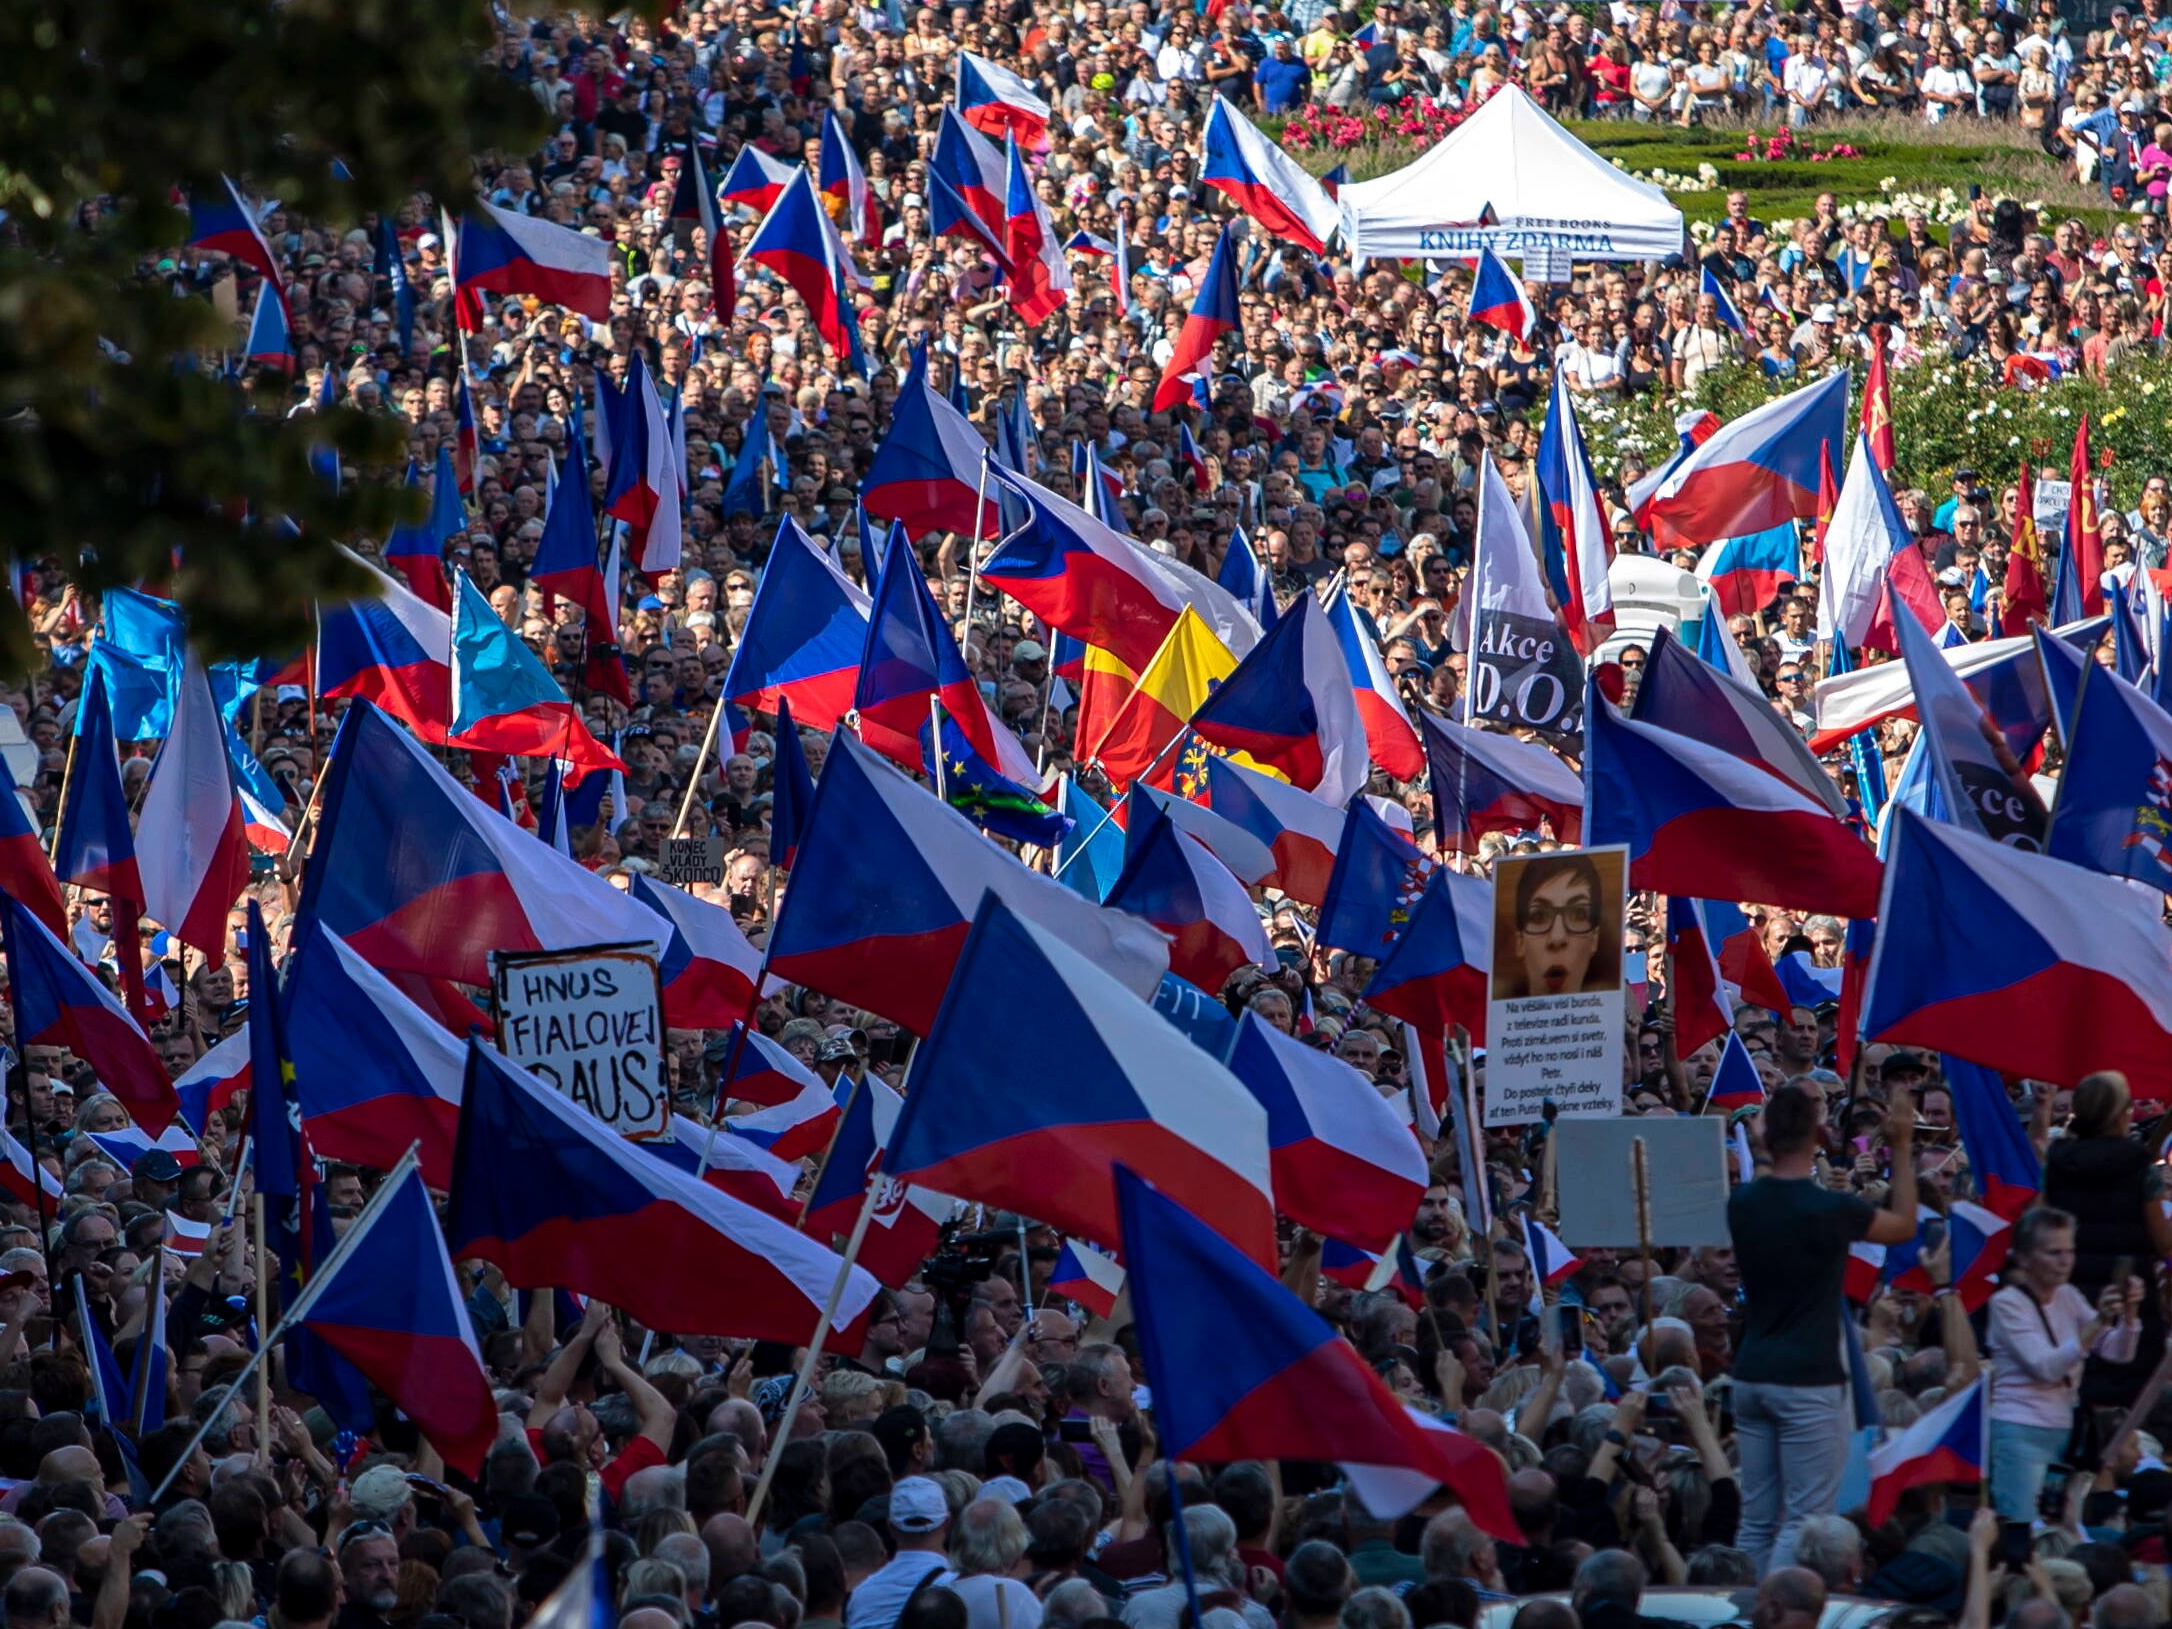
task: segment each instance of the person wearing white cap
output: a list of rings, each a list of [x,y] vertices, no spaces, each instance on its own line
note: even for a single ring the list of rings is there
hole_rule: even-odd
[[[853,1590],[846,1610],[846,1629],[893,1629],[912,1598],[947,1570],[945,1540],[951,1517],[943,1489],[932,1479],[914,1476],[897,1481],[890,1492],[888,1520],[897,1549],[894,1557]]]

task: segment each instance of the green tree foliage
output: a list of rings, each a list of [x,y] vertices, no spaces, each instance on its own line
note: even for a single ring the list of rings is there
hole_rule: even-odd
[[[307,636],[310,600],[360,586],[335,544],[353,533],[382,534],[414,501],[388,484],[365,483],[335,495],[309,471],[311,446],[334,443],[350,466],[398,456],[399,427],[347,410],[288,418],[278,388],[247,395],[220,375],[220,353],[239,348],[235,328],[205,297],[178,297],[157,263],[187,239],[184,192],[219,185],[222,174],[310,220],[345,226],[402,205],[418,188],[459,208],[472,194],[471,154],[534,145],[542,110],[479,63],[491,40],[486,9],[428,0],[12,0],[0,10],[0,412],[0,534],[16,557],[58,556],[91,589],[148,579],[168,585],[210,655],[250,655],[298,647]],[[0,594],[0,668],[21,673],[33,657],[22,609]],[[300,538],[269,522],[281,515],[301,526]]]

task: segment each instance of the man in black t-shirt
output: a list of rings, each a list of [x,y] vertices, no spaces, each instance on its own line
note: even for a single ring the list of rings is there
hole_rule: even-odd
[[[1738,1544],[1754,1558],[1761,1574],[1792,1563],[1795,1537],[1806,1518],[1833,1511],[1846,1461],[1848,1389],[1843,1354],[1843,1282],[1849,1246],[1862,1238],[1881,1244],[1904,1243],[1916,1234],[1916,1179],[1912,1156],[1913,1102],[1902,1092],[1885,1128],[1892,1166],[1886,1209],[1879,1211],[1854,1194],[1822,1187],[1816,1169],[1824,1111],[1822,1094],[1792,1082],[1775,1093],[1764,1110],[1764,1133],[1771,1171],[1736,1189],[1729,1202],[1729,1224],[1746,1302],[1746,1328],[1734,1371],[1743,1508]]]

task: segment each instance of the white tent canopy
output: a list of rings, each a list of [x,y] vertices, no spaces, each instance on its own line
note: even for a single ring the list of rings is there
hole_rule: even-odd
[[[1662,259],[1683,249],[1684,219],[1661,190],[1611,165],[1550,116],[1519,87],[1506,86],[1423,156],[1393,174],[1340,188],[1344,238],[1357,259],[1467,258],[1483,246],[1502,256],[1537,261]]]

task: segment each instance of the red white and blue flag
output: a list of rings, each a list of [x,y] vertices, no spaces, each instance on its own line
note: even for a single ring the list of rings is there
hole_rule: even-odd
[[[1371,774],[1367,730],[1356,700],[1356,686],[1330,618],[1314,596],[1302,593],[1191,716],[1190,727],[1201,739],[1232,752],[1244,752],[1259,766],[1284,773],[1292,783],[1335,805],[1345,805],[1363,789]]]
[[[1144,919],[1170,938],[1169,971],[1203,989],[1217,992],[1239,967],[1274,963],[1273,945],[1243,883],[1201,841],[1183,831],[1155,800],[1130,799],[1124,868],[1106,898],[1106,907]]]
[[[1241,1017],[1227,1066],[1267,1111],[1275,1208],[1299,1225],[1370,1251],[1386,1251],[1407,1228],[1425,1191],[1428,1170],[1414,1135],[1366,1076],[1329,1053],[1310,1047],[1247,1012]]]
[[[991,140],[1013,139],[1025,150],[1037,153],[1048,150],[1051,107],[1025,79],[1002,65],[969,51],[957,52],[954,103],[958,116],[971,128]]]
[[[1272,239],[1294,243],[1315,254],[1323,253],[1340,224],[1340,208],[1316,180],[1221,95],[1214,95],[1204,128],[1198,184],[1224,193]]]
[[[1110,1318],[1119,1302],[1126,1271],[1114,1257],[1079,1240],[1066,1238],[1047,1286],[1049,1291],[1065,1297],[1097,1318]]]
[[[1981,1483],[1987,1468],[1989,1428],[1988,1394],[1989,1380],[1985,1377],[1927,1413],[1872,1453],[1870,1460],[1870,1489],[1866,1515],[1873,1528],[1884,1524],[1893,1513],[1903,1493],[1913,1488],[1937,1484]]]
[[[1151,412],[1164,412],[1193,400],[1192,377],[1210,364],[1217,340],[1226,333],[1242,334],[1234,242],[1230,228],[1226,224],[1219,232],[1205,272],[1195,292],[1192,307],[1176,337],[1151,402]]]
[[[479,330],[481,313],[478,291],[532,295],[549,304],[563,306],[601,324],[610,318],[612,245],[602,238],[516,213],[479,199],[456,221],[447,216],[445,229],[460,325],[466,332]]]
[[[1009,301],[1013,310],[1027,325],[1036,325],[1062,308],[1074,290],[1073,279],[1057,238],[1052,216],[1033,185],[1018,143],[1013,140],[1006,153],[1004,208],[1004,242],[1008,262]]]
[[[746,208],[759,216],[772,209],[785,190],[803,170],[804,166],[788,166],[767,154],[751,141],[742,145],[717,190],[718,201]]]
[[[1615,622],[1609,570],[1615,554],[1615,545],[1568,386],[1566,369],[1555,369],[1552,401],[1541,435],[1534,469],[1543,502],[1538,507],[1541,560],[1563,627],[1578,652],[1588,658],[1611,636]]]
[[[1440,867],[1434,870],[1407,922],[1381,957],[1362,998],[1367,1006],[1401,1019],[1427,1036],[1443,1036],[1452,1027],[1461,1026],[1476,1044],[1484,1045],[1492,954],[1491,887],[1484,879]]]
[[[1887,873],[1864,995],[1861,1027],[1865,1039],[1929,1047],[2007,1074],[2070,1085],[2095,1070],[2123,1070],[2140,1098],[2162,1097],[2172,1083],[2172,968],[2155,894],[2047,856],[2031,854],[1896,807],[1889,815]]]
[[[1118,1243],[1117,1167],[1151,1172],[1165,1190],[1208,1217],[1233,1247],[1229,1255],[1271,1269],[1277,1260],[1266,1112],[1232,1075],[1109,973],[1090,952],[1022,918],[991,893],[981,900],[943,1007],[922,1044],[914,1082],[883,1159],[885,1173],[966,1199],[1034,1214],[1056,1229],[1108,1245]],[[1040,1061],[1022,1074],[1016,1060],[1029,1052]]]
[[[185,653],[171,730],[155,762],[140,812],[137,857],[147,913],[182,941],[209,956],[224,956],[227,939],[227,912],[248,882],[250,858],[242,806],[227,751],[226,729],[206,675],[192,648]]]
[[[1327,602],[1326,615],[1345,660],[1372,762],[1398,781],[1414,781],[1427,768],[1424,749],[1376,644],[1359,626],[1345,586],[1337,589]],[[1240,546],[1241,533],[1231,539],[1232,553]]]
[[[136,1124],[156,1136],[174,1121],[179,1101],[156,1051],[121,1003],[34,914],[10,897],[0,893],[0,935],[4,935],[9,997],[14,1011],[14,1041],[19,1049],[35,1045],[65,1047],[90,1066],[104,1089],[116,1096]]]
[[[1713,1075],[1705,1105],[1705,1111],[1726,1113],[1762,1105],[1766,1097],[1762,1081],[1738,1034],[1730,1029],[1723,1044],[1721,1056]]]
[[[648,1327],[800,1342],[820,1317],[842,1270],[844,1283],[830,1328],[848,1340],[880,1288],[873,1278],[798,1231],[651,1155],[477,1039],[471,1039],[446,1233],[450,1253],[493,1261],[518,1288],[553,1286],[608,1300]]]
[[[1530,301],[1522,283],[1490,248],[1481,245],[1476,256],[1467,321],[1483,323],[1509,334],[1520,342],[1529,342],[1538,327],[1539,314]]]
[[[1521,1532],[1509,1505],[1506,1466],[1488,1448],[1456,1431],[1424,1427],[1332,1326],[1212,1227],[1175,1192],[1126,1168],[1117,1172],[1124,1256],[1137,1333],[1163,1451],[1170,1459],[1216,1462],[1250,1459],[1324,1460],[1418,1472],[1450,1489],[1478,1528],[1506,1542],[1518,1542]]]
[[[1152,994],[1168,964],[1167,942],[1157,930],[1137,918],[1101,908],[987,841],[969,820],[891,766],[847,731],[832,740],[794,873],[770,941],[771,970],[780,978],[808,985],[928,1034],[983,895],[990,895],[1070,945],[1137,997]]]
[[[1324,902],[1344,827],[1344,812],[1312,793],[1217,754],[1208,755],[1205,767],[1204,801],[1212,811],[1266,845],[1273,859],[1274,870],[1262,880],[1296,901],[1317,907]]]
[[[451,671],[452,623],[448,613],[416,596],[407,586],[342,548],[350,564],[375,577],[380,593],[342,605],[320,607],[317,667],[320,694],[327,699],[362,699],[371,702],[433,744],[444,744],[451,715]]]
[[[1720,427],[1651,482],[1639,484],[1630,496],[1637,522],[1652,529],[1655,549],[1700,548],[1718,539],[1738,537],[1817,514],[1824,447],[1843,444],[1849,387],[1848,370],[1840,368],[1829,376],[1768,403]]]
[[[1535,831],[1544,826],[1563,844],[1579,843],[1583,824],[1582,789],[1574,773],[1551,751],[1538,743],[1444,719],[1421,707],[1418,722],[1429,765],[1429,783],[1435,807],[1435,825],[1443,852],[1472,854],[1487,833]]]

